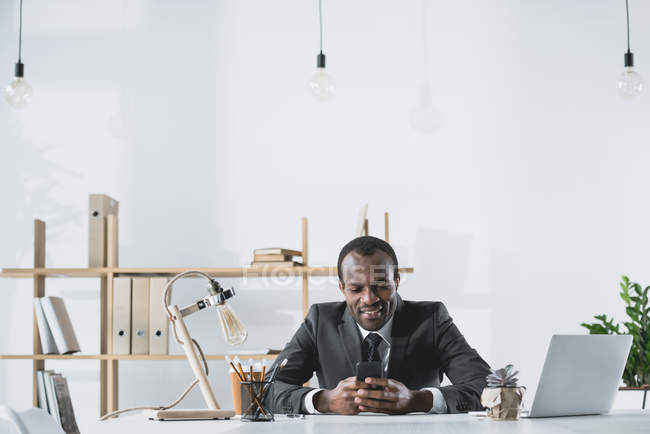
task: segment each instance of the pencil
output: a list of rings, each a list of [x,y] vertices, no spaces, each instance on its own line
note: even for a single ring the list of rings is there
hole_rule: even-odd
[[[241,374],[240,373],[237,369],[232,361],[229,361],[230,364],[233,369],[237,375],[239,377],[240,381],[245,381]]]
[[[246,374],[240,362],[238,362],[237,365],[239,369],[241,372],[243,379],[242,381],[247,381]]]
[[[257,396],[258,401],[262,400],[262,396],[264,391],[264,383],[266,366],[264,365],[262,366],[261,379],[262,386],[259,388],[259,392],[258,397]]]

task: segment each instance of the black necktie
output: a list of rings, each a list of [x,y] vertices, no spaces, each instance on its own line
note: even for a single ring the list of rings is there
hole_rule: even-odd
[[[364,357],[364,361],[381,361],[380,358],[378,348],[382,341],[382,337],[376,333],[369,333],[366,337],[363,342]]]

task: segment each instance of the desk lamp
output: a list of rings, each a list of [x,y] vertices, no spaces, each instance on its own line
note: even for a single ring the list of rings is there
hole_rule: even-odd
[[[194,380],[177,401],[168,406],[154,409],[150,407],[147,416],[151,419],[209,419],[228,418],[235,415],[234,410],[224,410],[220,408],[207,378],[208,368],[204,354],[198,342],[191,337],[183,319],[196,312],[215,306],[225,341],[231,345],[240,345],[247,339],[247,333],[243,325],[226,302],[236,294],[233,288],[225,289],[214,279],[205,273],[197,270],[188,270],[177,275],[170,280],[164,289],[162,303],[170,320],[176,341],[182,345],[195,376]],[[173,283],[184,277],[203,277],[209,281],[208,291],[209,295],[183,308],[171,304],[171,291]],[[176,410],[170,409],[181,401],[198,382],[203,396],[208,409]]]

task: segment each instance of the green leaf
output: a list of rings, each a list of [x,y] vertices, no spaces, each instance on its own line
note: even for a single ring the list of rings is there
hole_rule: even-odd
[[[620,291],[619,296],[625,304],[626,320],[621,323],[614,323],[614,318],[608,318],[606,314],[596,315],[592,317],[597,321],[593,323],[581,323],[580,325],[588,330],[590,334],[621,334],[620,326],[625,327],[625,334],[630,334],[633,340],[628,359],[623,374],[623,381],[629,386],[637,386],[650,383],[650,309],[649,302],[650,286],[642,287],[639,283],[630,281],[627,275],[622,275],[619,283]]]
[[[629,305],[631,303],[630,298],[628,294],[624,292],[621,292],[620,295],[624,302]]]

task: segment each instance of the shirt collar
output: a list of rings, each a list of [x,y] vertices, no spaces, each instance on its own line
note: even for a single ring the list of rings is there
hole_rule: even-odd
[[[390,346],[392,341],[391,338],[392,326],[394,315],[394,313],[389,320],[378,330],[371,332],[377,333],[381,336],[384,341]],[[362,336],[363,341],[371,331],[366,330],[357,323],[358,328]]]

